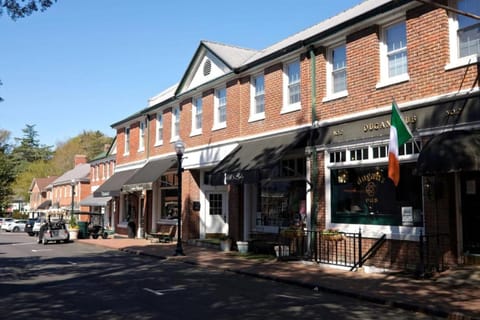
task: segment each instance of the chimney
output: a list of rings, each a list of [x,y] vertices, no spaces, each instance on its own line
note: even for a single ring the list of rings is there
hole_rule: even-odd
[[[75,155],[74,161],[74,165],[76,166],[80,164],[84,164],[87,163],[87,156],[85,155]]]

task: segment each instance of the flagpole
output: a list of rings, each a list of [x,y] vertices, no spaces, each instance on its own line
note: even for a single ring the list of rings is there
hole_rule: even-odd
[[[410,129],[410,128],[407,124],[406,127],[412,137],[414,143],[418,150],[421,151],[421,149],[417,142],[413,133]],[[399,112],[400,110],[397,103],[396,102],[395,98],[392,95],[392,100],[394,105],[395,105],[398,110]]]

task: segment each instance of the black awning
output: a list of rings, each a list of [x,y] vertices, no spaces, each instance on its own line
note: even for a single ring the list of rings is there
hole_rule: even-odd
[[[109,197],[96,197],[92,194],[90,194],[90,195],[80,201],[79,205],[82,206],[91,206],[93,207],[97,206],[101,207],[106,206],[106,204],[113,198]]]
[[[176,157],[169,157],[167,158],[149,161],[125,182],[122,188],[123,191],[134,191],[146,189],[152,189],[153,182],[157,180],[162,174],[170,168],[176,163]]]
[[[305,148],[309,131],[303,130],[264,138],[247,141],[241,143],[211,171],[211,184],[218,185],[225,183],[252,183],[258,181],[262,176],[260,170],[271,168],[279,164],[282,159],[289,151],[300,148]]]
[[[435,136],[429,140],[420,153],[417,162],[417,173],[423,176],[468,171],[480,171],[480,133],[471,131],[462,131],[449,131]]]
[[[36,209],[39,210],[45,210],[49,208],[51,206],[52,202],[51,200],[47,200],[43,201]]]
[[[128,170],[117,172],[106,181],[93,193],[95,197],[100,197],[119,196],[121,191],[122,187],[127,180],[135,173],[136,169]]]

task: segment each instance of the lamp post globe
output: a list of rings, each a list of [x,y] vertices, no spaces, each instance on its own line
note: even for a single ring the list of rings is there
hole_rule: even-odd
[[[182,170],[183,172],[182,164],[182,160],[185,148],[185,143],[180,139],[175,142],[174,146],[177,157],[177,167],[178,187],[177,196],[178,194],[177,203],[177,244],[176,249],[174,255],[177,256],[181,256],[185,255],[183,251],[181,234],[182,234],[181,222],[182,206]]]

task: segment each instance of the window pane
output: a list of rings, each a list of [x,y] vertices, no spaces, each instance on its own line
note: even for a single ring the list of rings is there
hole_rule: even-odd
[[[401,164],[400,184],[396,188],[393,183],[388,177],[388,166],[379,166],[337,169],[331,170],[331,202],[332,222],[337,223],[384,225],[412,225],[410,221],[402,221],[402,207],[413,207],[413,225],[422,226],[422,214],[423,210],[422,201],[422,190],[421,177],[414,174],[416,164]]]
[[[347,90],[346,85],[346,47],[343,45],[332,50],[332,62],[333,92],[335,93]]]
[[[458,34],[459,44],[459,51],[460,57],[468,56],[474,54],[480,54],[480,24],[477,20],[458,14],[457,18],[459,26]],[[468,12],[473,14],[480,15],[480,1],[476,0],[462,0],[458,2],[458,9]]]
[[[218,121],[219,123],[223,123],[226,122],[226,89],[221,89],[217,91],[218,105]]]
[[[203,110],[202,103],[202,98],[198,98],[196,99],[195,100],[195,129],[201,129],[202,127],[202,114]]]
[[[288,80],[289,100],[289,104],[293,104],[299,102],[300,102],[300,66],[299,62],[295,62],[288,65]]]
[[[264,111],[264,76],[259,76],[254,79],[255,84],[255,113],[263,113]]]
[[[406,26],[404,22],[393,25],[386,30],[387,53],[388,59],[388,72],[389,77],[392,77],[408,73],[407,72],[407,67],[406,34]]]

